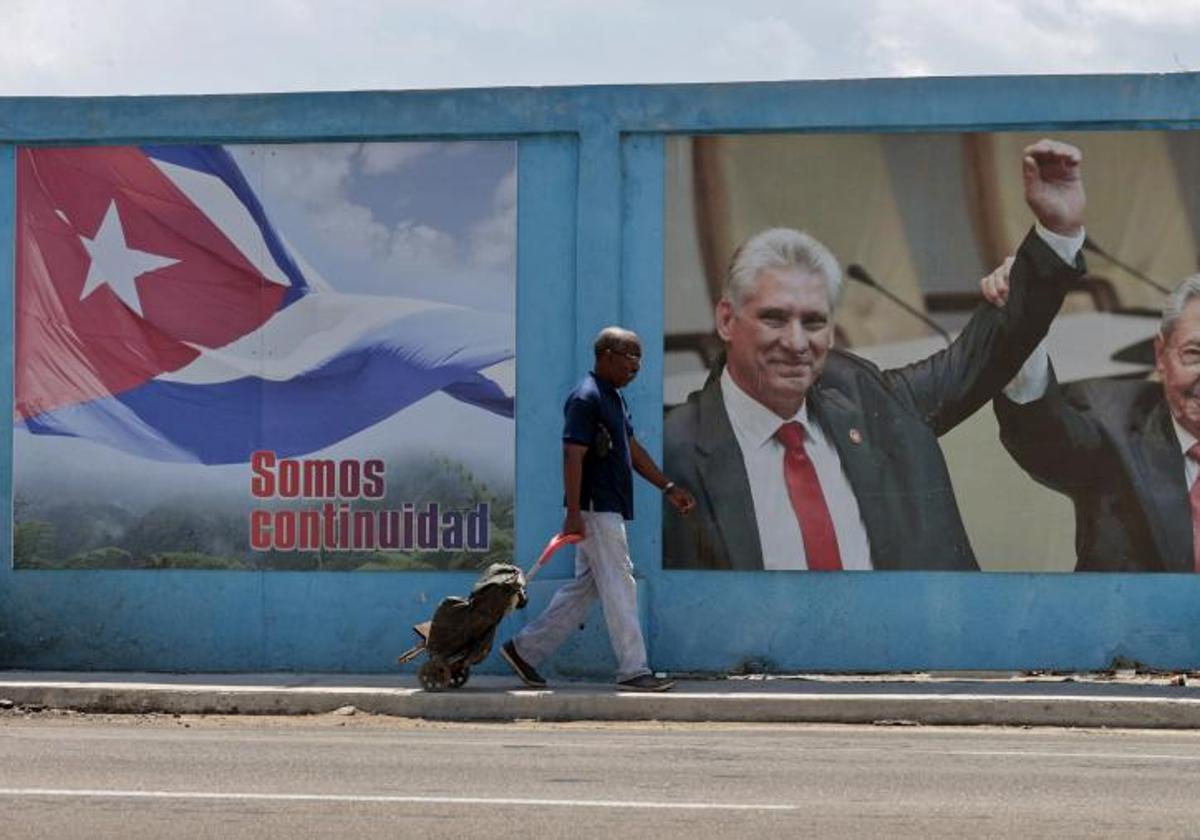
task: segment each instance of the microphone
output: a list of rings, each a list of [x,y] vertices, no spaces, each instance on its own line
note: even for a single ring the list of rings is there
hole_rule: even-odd
[[[889,290],[878,283],[873,278],[861,265],[854,263],[846,266],[845,272],[847,277],[873,289],[897,305],[906,312],[920,320],[944,339],[948,347],[951,343],[951,337],[947,331],[925,314],[908,304]]]
[[[1171,291],[1128,264],[1111,255],[1095,242],[1090,236],[1085,236],[1083,249],[1098,256],[1123,270],[1133,277],[1163,294],[1169,295]]]

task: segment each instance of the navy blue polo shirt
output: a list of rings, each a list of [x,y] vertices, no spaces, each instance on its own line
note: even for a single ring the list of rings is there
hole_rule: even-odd
[[[583,461],[580,504],[583,510],[621,513],[625,520],[633,519],[633,496],[632,465],[629,441],[633,434],[631,420],[624,400],[617,388],[590,372],[570,394],[565,403],[563,441],[589,447]],[[611,440],[611,450],[601,458],[594,447],[599,426],[605,427]]]

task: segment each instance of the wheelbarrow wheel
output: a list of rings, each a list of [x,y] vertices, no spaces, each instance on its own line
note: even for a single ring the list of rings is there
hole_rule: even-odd
[[[441,691],[451,684],[452,678],[450,666],[443,662],[430,659],[422,665],[418,672],[418,679],[422,688],[427,691]]]
[[[459,688],[466,684],[470,676],[470,667],[464,664],[451,665],[449,684],[451,688]]]

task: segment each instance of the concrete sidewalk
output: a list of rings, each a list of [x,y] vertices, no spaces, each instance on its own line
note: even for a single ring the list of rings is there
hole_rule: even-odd
[[[514,677],[474,676],[460,689],[431,694],[420,689],[411,674],[379,675],[82,673],[0,671],[0,707],[30,710],[57,708],[96,713],[252,714],[322,714],[350,705],[363,712],[405,717],[461,721],[480,720],[607,721],[881,723],[944,725],[1016,725],[1187,729],[1200,728],[1200,677],[1183,686],[1172,684],[1172,677],[1119,672],[1115,675],[1034,676],[1017,674],[912,674],[873,676],[831,675],[682,679],[674,691],[661,694],[619,693],[612,685],[581,682],[554,683],[544,690],[523,689]]]

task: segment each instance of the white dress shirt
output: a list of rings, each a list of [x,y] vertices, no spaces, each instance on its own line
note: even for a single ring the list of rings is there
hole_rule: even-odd
[[[724,404],[740,448],[749,481],[761,545],[764,570],[808,569],[800,526],[790,501],[784,473],[784,446],[773,436],[785,421],[745,393],[734,381],[726,368],[720,381]],[[872,566],[868,539],[854,492],[842,468],[838,453],[818,424],[808,417],[806,403],[792,419],[804,426],[806,436],[805,450],[815,469],[832,519],[843,568],[847,570],[870,570]]]
[[[1172,420],[1178,444],[1184,457],[1186,484],[1190,491],[1200,473],[1200,464],[1188,456],[1188,452],[1198,439],[1185,429],[1172,416]]]
[[[1014,403],[1025,404],[1041,398],[1044,394],[1049,383],[1050,368],[1046,338],[1043,338],[1010,383],[1004,390],[1005,395]],[[1073,265],[1086,237],[1086,232],[1082,231],[1074,236],[1063,236],[1047,229],[1039,223],[1035,225],[1036,234],[1066,263]]]

